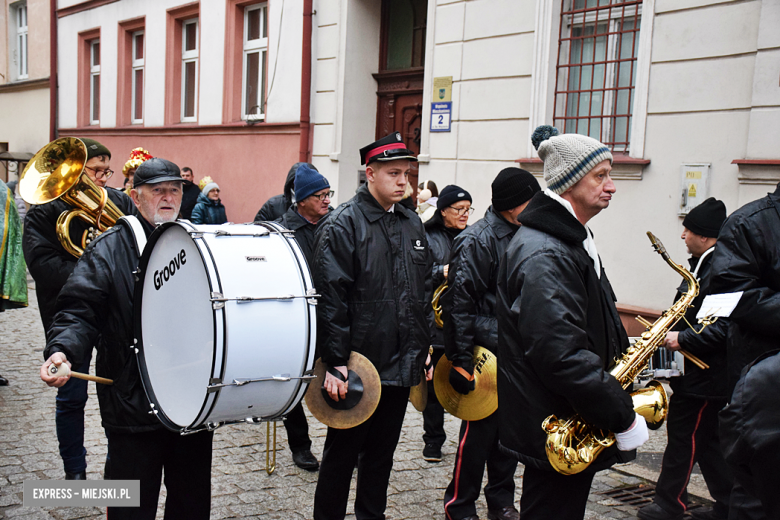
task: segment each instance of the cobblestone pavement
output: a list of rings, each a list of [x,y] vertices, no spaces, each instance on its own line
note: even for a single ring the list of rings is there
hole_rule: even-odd
[[[38,376],[44,342],[44,336],[39,317],[35,292],[30,290],[30,308],[0,313],[0,373],[10,380],[10,386],[0,388],[0,518],[27,519],[96,519],[104,517],[104,511],[96,508],[22,508],[22,484],[28,480],[63,479],[64,475],[57,448],[54,421],[54,400],[56,391],[43,385]],[[277,469],[271,476],[265,472],[265,426],[235,425],[217,429],[214,439],[212,479],[212,519],[241,518],[285,519],[310,519],[317,473],[309,473],[294,466],[286,442],[285,429],[279,425]],[[387,518],[391,520],[444,518],[442,499],[451,473],[460,421],[447,415],[445,426],[448,438],[443,448],[443,462],[432,465],[422,460],[422,417],[410,404],[397,452],[389,490]],[[651,441],[645,446],[636,463],[621,466],[599,473],[594,482],[586,515],[586,519],[635,518],[636,506],[627,505],[601,493],[606,491],[643,484],[656,480],[666,437],[664,429],[651,433]],[[87,406],[86,435],[89,479],[101,479],[106,451],[106,441],[101,426],[94,385],[90,383],[90,399]],[[326,428],[310,417],[313,452],[319,457],[322,452]],[[699,475],[694,475],[689,491],[695,496],[709,498]],[[516,474],[518,504],[522,487],[522,464]],[[481,518],[487,518],[485,499],[480,497],[478,512]],[[354,496],[354,478],[348,518],[354,518],[351,507]],[[161,506],[157,518],[163,518]],[[164,504],[164,491],[159,504]]]

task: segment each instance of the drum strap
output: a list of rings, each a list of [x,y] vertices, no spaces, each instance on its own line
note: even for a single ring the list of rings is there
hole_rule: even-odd
[[[136,244],[139,257],[143,254],[144,249],[147,242],[146,234],[139,220],[134,216],[130,215],[121,217],[121,219],[126,221],[129,224],[134,236]]]

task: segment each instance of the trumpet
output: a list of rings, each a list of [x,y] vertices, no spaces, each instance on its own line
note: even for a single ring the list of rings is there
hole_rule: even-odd
[[[56,225],[57,236],[64,249],[76,257],[80,257],[88,244],[113,225],[124,215],[108,198],[106,189],[97,186],[85,173],[85,166],[87,159],[87,147],[80,139],[68,137],[52,141],[37,152],[24,169],[19,182],[20,195],[27,203],[37,205],[44,204],[60,198],[74,208],[63,212],[58,218]],[[70,236],[70,225],[73,218],[78,218],[90,226],[75,243]]]

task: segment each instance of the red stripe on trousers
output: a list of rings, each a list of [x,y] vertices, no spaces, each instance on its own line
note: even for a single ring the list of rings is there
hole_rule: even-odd
[[[687,487],[687,483],[689,482],[693,467],[695,463],[695,456],[696,448],[695,435],[698,429],[704,409],[705,409],[708,403],[706,400],[704,404],[698,414],[697,421],[691,436],[691,458],[688,472],[686,480],[686,484],[680,491],[677,498],[678,503],[682,506],[684,511],[687,510],[687,506],[682,502],[681,498],[683,493]]]
[[[451,501],[445,504],[445,513],[448,520],[453,520],[448,511],[448,507],[458,498],[460,472],[462,460],[462,452],[467,438],[470,425],[470,421],[466,421],[466,428],[463,437],[460,442],[457,454],[457,459],[455,467],[455,478],[454,495]]]

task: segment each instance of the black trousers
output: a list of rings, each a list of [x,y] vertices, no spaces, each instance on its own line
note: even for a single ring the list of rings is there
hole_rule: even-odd
[[[498,450],[499,430],[499,417],[496,411],[481,421],[462,421],[452,480],[445,491],[444,506],[447,520],[457,520],[476,514],[475,503],[479,496],[486,464],[487,467],[488,482],[484,489],[485,497],[489,509],[500,509],[514,505],[514,474],[518,463],[517,460],[502,453]]]
[[[306,416],[303,407],[302,401],[291,411],[283,422],[287,433],[288,444],[292,453],[297,453],[311,448],[312,443],[308,434],[308,425]]]
[[[668,443],[664,454],[660,476],[656,486],[655,502],[664,509],[672,513],[683,513],[688,507],[687,487],[694,464],[698,462],[709,491],[715,502],[714,511],[724,518],[728,515],[730,496],[734,481],[732,473],[722,454],[718,430],[718,413],[726,404],[726,400],[706,400],[673,393],[670,401],[667,422]]]
[[[112,480],[140,480],[140,508],[109,507],[107,513],[108,520],[153,520],[156,516],[161,481],[163,474],[167,493],[164,520],[208,520],[210,515],[212,445],[213,432],[201,432],[184,436],[168,430],[158,430],[144,433],[123,433],[111,430],[108,440],[109,475]]]
[[[584,517],[591,486],[595,473],[588,472],[571,475],[563,475],[553,470],[543,470],[530,466],[525,466],[521,502],[521,520],[580,520]]]
[[[436,397],[433,380],[427,382],[428,390],[428,397],[426,406],[423,412],[423,424],[424,430],[423,439],[425,444],[433,444],[439,447],[443,445],[446,439],[446,434],[444,428],[444,409]],[[444,353],[444,348],[434,348],[432,356],[432,363],[435,367]]]
[[[380,401],[373,415],[361,425],[348,429],[328,428],[314,499],[314,520],[341,520],[345,517],[350,486],[353,470],[357,465],[357,484],[355,506],[355,515],[358,520],[384,520],[389,479],[393,464],[393,457],[400,435],[409,395],[409,388],[383,386]]]

